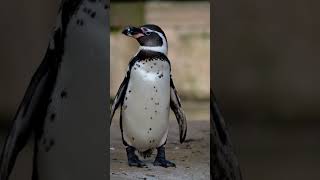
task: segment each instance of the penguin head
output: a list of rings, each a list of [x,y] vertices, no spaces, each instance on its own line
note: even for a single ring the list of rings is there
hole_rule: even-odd
[[[168,49],[167,40],[165,34],[161,28],[159,26],[151,24],[147,24],[139,27],[128,26],[121,32],[125,35],[134,38],[138,41],[140,45],[140,49],[149,50],[159,52],[166,54],[167,54]]]

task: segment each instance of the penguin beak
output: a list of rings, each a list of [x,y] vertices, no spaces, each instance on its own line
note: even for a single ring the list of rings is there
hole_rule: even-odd
[[[139,28],[130,26],[126,27],[122,32],[122,34],[123,34],[127,36],[132,37],[136,39],[140,38],[140,37],[144,36],[144,35],[143,31]]]

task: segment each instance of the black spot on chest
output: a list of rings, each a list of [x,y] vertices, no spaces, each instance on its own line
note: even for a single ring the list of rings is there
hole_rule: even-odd
[[[49,152],[55,144],[55,140],[52,138],[51,137],[48,141],[45,137],[42,142],[43,146],[44,146],[44,150],[45,152]]]
[[[50,116],[50,121],[53,122],[55,120],[56,114],[52,113]]]
[[[90,16],[92,17],[90,18],[95,18],[96,14],[96,12],[93,12]]]
[[[79,19],[76,21],[77,25],[83,26],[84,25],[84,21],[81,19]]]
[[[83,10],[83,12],[89,16],[89,17],[94,18],[96,17],[96,12],[91,9],[87,7],[84,7]]]
[[[60,97],[63,99],[67,97],[67,93],[64,89],[60,94]]]

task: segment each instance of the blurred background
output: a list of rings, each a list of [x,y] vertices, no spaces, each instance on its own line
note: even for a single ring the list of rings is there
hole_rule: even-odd
[[[186,1],[182,0],[176,1],[115,1],[111,1],[110,10],[111,27],[110,48],[110,96],[114,97],[124,77],[128,67],[128,63],[138,50],[139,44],[135,39],[125,36],[121,33],[124,27],[129,25],[138,26],[151,23],[160,26],[165,33],[168,41],[168,57],[171,62],[172,72],[172,76],[177,90],[182,100],[182,105],[187,117],[188,125],[187,141],[180,145],[178,127],[174,114],[170,114],[170,124],[168,140],[166,146],[166,152],[167,158],[177,164],[177,168],[157,168],[152,165],[156,151],[151,159],[147,159],[148,168],[138,169],[128,167],[125,148],[122,142],[119,124],[119,113],[115,116],[110,130],[111,134],[110,138],[111,152],[111,179],[165,179],[170,180],[177,179],[209,179],[210,175],[209,170],[209,155],[210,151],[209,140],[210,124],[209,120],[210,60],[210,3],[207,1]]]
[[[229,125],[231,135],[239,160],[243,176],[245,180],[310,179],[320,179],[319,169],[320,157],[320,130],[320,113],[318,109],[320,104],[319,62],[320,16],[318,9],[320,2],[309,0],[304,1],[274,0],[216,0],[214,3],[215,9],[210,11],[215,15],[213,21],[214,30],[214,51],[211,71],[214,91],[218,99],[226,121]],[[172,2],[165,1],[139,2],[123,8],[122,1],[114,1],[111,8],[112,14],[111,55],[111,96],[114,95],[122,80],[130,57],[136,52],[137,42],[120,35],[119,31],[126,24],[138,25],[149,22],[157,23],[166,31],[169,43],[169,57],[173,65],[173,76],[184,103],[192,119],[207,119],[206,102],[209,95],[209,49],[209,15],[204,15],[210,5],[203,1],[181,1]],[[27,1],[3,1],[0,13],[0,83],[0,148],[1,148],[10,123],[32,76],[42,59],[47,47],[49,34],[54,24],[58,5],[58,0],[31,0]],[[15,173],[12,179],[26,179],[31,172],[30,161],[31,148],[27,147],[18,159],[19,173]],[[131,19],[124,18],[122,14],[129,14]],[[125,42],[126,49],[118,48]],[[196,26],[189,28],[193,22]]]
[[[11,122],[22,99],[33,74],[38,67],[44,56],[48,45],[49,36],[55,22],[59,2],[56,0],[39,0],[15,1],[6,1],[2,2],[0,13],[0,70],[0,151],[2,151],[4,140],[8,133]],[[31,179],[32,163],[32,155],[33,149],[30,143],[23,151],[20,155],[17,160],[15,171],[12,175],[12,179],[22,180],[23,179]]]
[[[132,39],[121,35],[122,28],[127,25],[141,25],[147,23],[153,23],[159,25],[166,33],[169,45],[169,59],[171,60],[173,77],[187,115],[189,125],[188,142],[178,147],[177,124],[174,115],[171,114],[172,132],[169,137],[172,144],[167,144],[171,151],[169,156],[177,156],[175,161],[182,165],[180,170],[171,172],[171,177],[196,177],[201,176],[205,178],[209,176],[209,99],[210,77],[210,14],[209,2],[205,1],[181,1],[112,1],[110,19],[111,17],[111,31],[110,78],[111,97],[114,96],[125,74],[129,60],[135,54],[139,44]],[[0,13],[0,40],[0,83],[0,146],[1,150],[12,120],[33,74],[44,57],[47,47],[50,34],[55,22],[59,1],[55,0],[31,0],[27,1],[7,1],[3,3]],[[19,156],[11,179],[29,179],[32,167],[32,155],[33,149],[30,143]],[[120,133],[117,120],[112,124],[117,127],[112,129],[111,133],[116,135],[114,141],[122,148],[120,152],[125,152],[121,140],[117,139]],[[190,170],[191,165],[197,163],[196,168]],[[158,176],[170,174],[167,170]],[[114,173],[120,173],[119,169],[115,169]],[[186,150],[182,154],[180,148]]]
[[[244,180],[283,180],[320,179],[319,169],[320,159],[320,123],[320,85],[319,81],[320,73],[319,69],[320,65],[319,36],[320,24],[319,20],[320,14],[318,9],[320,1],[258,0],[216,0],[215,4],[213,25],[214,37],[214,47],[212,67],[212,79],[214,91],[219,101],[223,113],[231,131],[231,135],[239,160]]]

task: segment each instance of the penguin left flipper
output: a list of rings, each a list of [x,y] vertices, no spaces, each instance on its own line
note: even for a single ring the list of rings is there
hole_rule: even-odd
[[[36,125],[41,122],[35,122],[39,119],[42,119],[42,116],[45,116],[48,100],[54,83],[54,79],[55,75],[53,74],[52,59],[46,57],[41,64],[34,75],[29,85],[22,101],[14,118],[13,124],[10,132],[5,142],[0,158],[0,180],[7,180],[13,168],[17,155],[26,144],[31,133],[34,129]]]
[[[178,95],[177,91],[175,88],[172,78],[170,78],[170,106],[173,111],[174,112],[179,125],[180,137],[180,143],[183,143],[186,137],[187,130],[187,126],[186,117],[181,105],[179,96]]]

